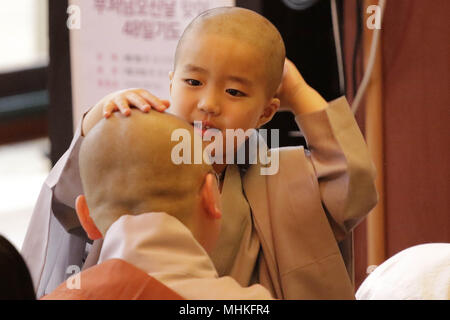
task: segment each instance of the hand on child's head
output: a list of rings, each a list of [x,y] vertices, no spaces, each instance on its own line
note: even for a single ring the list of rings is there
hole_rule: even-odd
[[[111,93],[103,98],[87,113],[82,122],[82,128],[81,133],[84,137],[102,118],[109,118],[113,112],[119,111],[125,116],[129,116],[131,113],[131,107],[135,107],[145,113],[150,111],[152,108],[158,111],[163,112],[170,106],[170,102],[167,100],[162,100],[152,94],[144,89],[126,89]]]
[[[167,100],[162,100],[144,89],[126,89],[111,94],[104,98],[101,102],[104,117],[107,118],[115,111],[120,111],[124,115],[128,117],[131,113],[130,107],[135,107],[144,112],[149,112],[152,108],[158,111],[163,112],[170,106],[170,102]]]

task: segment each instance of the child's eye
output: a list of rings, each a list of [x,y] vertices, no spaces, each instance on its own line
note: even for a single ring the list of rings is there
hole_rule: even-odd
[[[184,81],[190,85],[193,86],[197,86],[201,85],[201,82],[197,80],[193,79],[185,79]]]
[[[226,92],[233,96],[245,96],[245,93],[242,92],[238,90],[234,89],[227,89]]]

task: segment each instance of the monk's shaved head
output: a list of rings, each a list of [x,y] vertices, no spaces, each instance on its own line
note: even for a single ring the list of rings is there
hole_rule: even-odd
[[[198,202],[198,193],[208,172],[213,172],[212,167],[206,164],[197,164],[193,165],[183,164],[178,165],[174,164],[171,158],[171,150],[179,141],[171,141],[171,135],[174,130],[181,128],[189,131],[192,139],[194,135],[193,128],[186,122],[172,115],[153,111],[147,114],[137,111],[132,111],[132,115],[126,118],[115,112],[109,120],[103,119],[91,130],[85,138],[80,149],[79,157],[80,173],[84,191],[91,216],[100,232],[104,235],[109,226],[122,215],[129,214],[134,215],[147,212],[165,212],[176,217],[189,227],[191,214],[195,209]]]
[[[183,51],[184,46],[189,45],[195,45],[195,39],[204,35],[216,35],[235,39],[256,47],[261,54],[265,63],[261,67],[266,71],[267,84],[267,88],[269,95],[273,95],[278,87],[282,76],[285,58],[285,46],[282,38],[279,32],[273,24],[267,19],[261,15],[253,11],[247,9],[236,7],[220,7],[208,10],[202,13],[193,20],[185,29],[178,43],[175,54],[174,65],[174,72],[176,69],[178,60]]]

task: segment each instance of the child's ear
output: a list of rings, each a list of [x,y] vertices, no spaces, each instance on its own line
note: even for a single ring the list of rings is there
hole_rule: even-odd
[[[81,224],[90,239],[94,240],[102,238],[102,234],[101,233],[96,226],[94,222],[90,216],[85,196],[83,195],[79,195],[76,200],[75,206],[78,217]]]
[[[273,117],[280,107],[280,100],[277,98],[271,98],[269,102],[264,108],[263,112],[260,117],[258,121],[257,128],[258,128],[270,121]]]
[[[221,210],[220,198],[220,194],[219,189],[217,184],[217,180],[213,173],[208,173],[205,178],[201,191],[201,197],[203,209],[204,209],[209,218],[216,219],[220,219],[222,215]]]

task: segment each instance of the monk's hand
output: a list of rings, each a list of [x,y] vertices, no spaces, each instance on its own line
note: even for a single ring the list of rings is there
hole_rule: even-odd
[[[83,120],[82,127],[82,135],[86,135],[91,128],[99,121],[103,118],[109,118],[113,112],[119,112],[128,117],[131,113],[131,108],[135,107],[146,113],[153,109],[163,113],[170,105],[170,101],[160,99],[144,89],[124,89],[126,90],[117,91],[110,94],[101,99],[86,115]]]
[[[294,106],[296,96],[298,96],[304,90],[309,87],[296,67],[293,62],[286,58],[285,61],[283,73],[281,83],[276,93],[276,97],[280,99],[280,110],[287,110],[291,111],[293,104]]]
[[[104,98],[98,103],[102,105],[103,116],[108,119],[114,111],[120,111],[123,115],[128,116],[131,114],[131,106],[134,106],[144,112],[148,112],[152,109],[162,112],[166,110],[170,106],[170,102],[167,100],[162,100],[144,89],[127,89],[112,93]]]
[[[327,106],[327,103],[319,93],[307,84],[303,77],[293,62],[286,58],[281,83],[276,93],[275,97],[280,100],[280,106],[279,110],[285,110],[293,112],[296,115],[317,111],[323,109]]]

